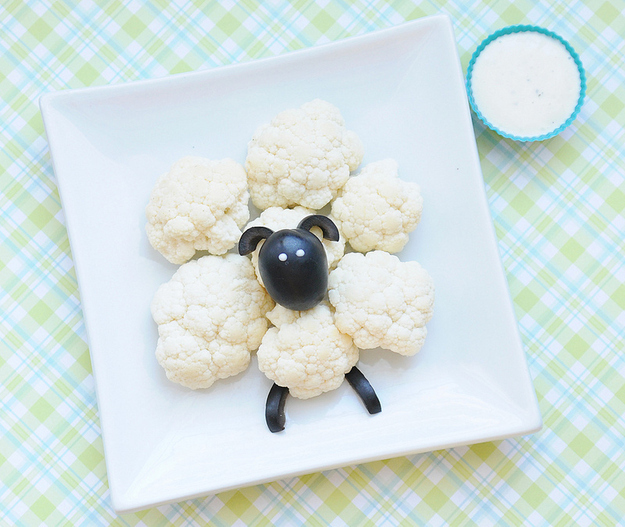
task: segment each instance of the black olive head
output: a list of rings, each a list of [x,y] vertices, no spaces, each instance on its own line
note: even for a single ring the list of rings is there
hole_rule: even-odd
[[[266,289],[275,301],[281,305],[290,309],[301,311],[310,309],[319,303],[324,297],[327,290],[328,276],[328,270],[327,259],[324,248],[318,238],[310,232],[299,229],[284,229],[276,232],[269,237],[260,249],[259,258],[259,271]]]
[[[259,252],[259,272],[268,293],[277,303],[289,309],[301,311],[310,309],[322,301],[326,294],[328,281],[328,265],[325,250],[319,239],[308,230],[315,225],[321,228],[325,238],[338,241],[338,230],[332,221],[324,216],[312,215],[303,219],[297,229],[285,229],[275,232],[265,227],[253,227],[244,232],[239,242],[239,254],[250,254],[261,240],[265,240]]]

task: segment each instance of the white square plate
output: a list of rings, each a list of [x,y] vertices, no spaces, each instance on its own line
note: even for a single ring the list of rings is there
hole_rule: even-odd
[[[123,512],[334,467],[524,434],[540,429],[541,418],[521,344],[485,194],[462,74],[451,23],[446,16],[435,16],[374,33],[264,60],[155,80],[44,95],[41,108],[68,227],[90,346],[113,508]],[[397,159],[402,177],[420,183],[425,202],[423,219],[400,258],[418,260],[433,276],[437,290],[435,312],[425,347],[411,359],[380,350],[363,351],[359,365],[381,398],[383,413],[369,416],[349,385],[311,400],[288,399],[286,431],[272,435],[264,423],[264,404],[271,382],[258,371],[255,360],[246,372],[203,391],[191,391],[169,382],[154,357],[158,331],[150,315],[150,302],[159,285],[169,280],[177,268],[151,248],[146,238],[144,209],[156,178],[181,156],[230,157],[243,163],[252,133],[280,111],[316,98],[328,99],[342,111],[349,128],[357,132],[365,145],[365,163],[389,157]]]

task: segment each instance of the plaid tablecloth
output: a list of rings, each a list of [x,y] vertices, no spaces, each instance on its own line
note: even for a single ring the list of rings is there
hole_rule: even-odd
[[[625,137],[625,2],[621,0],[552,2],[516,1],[280,1],[214,2],[102,2],[82,1],[70,6],[61,2],[9,1],[0,5],[0,521],[1,525],[239,525],[521,525],[620,525],[625,514]],[[93,379],[70,248],[37,100],[47,91],[126,82],[251,60],[361,34],[441,12],[451,16],[464,68],[479,41],[498,27],[520,23],[544,26],[566,38],[580,55],[588,76],[588,98],[576,122],[560,136],[538,144],[518,144],[501,138],[474,122],[486,188],[522,336],[544,420],[544,430],[532,436],[377,462],[256,486],[118,517],[110,507]]]

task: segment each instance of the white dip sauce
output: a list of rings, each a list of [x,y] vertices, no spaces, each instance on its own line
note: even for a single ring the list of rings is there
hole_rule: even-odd
[[[505,34],[490,42],[481,52],[474,63],[471,84],[475,104],[487,121],[504,132],[521,137],[539,136],[553,131],[563,124],[573,113],[580,95],[581,83],[579,71],[572,56],[561,42],[547,35],[533,31]]]

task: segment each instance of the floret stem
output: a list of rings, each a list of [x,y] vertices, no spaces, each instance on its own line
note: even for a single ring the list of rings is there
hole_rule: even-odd
[[[381,412],[381,404],[373,388],[369,382],[359,369],[354,366],[345,376],[349,383],[359,396],[370,414],[375,414]]]
[[[281,387],[274,383],[269,392],[266,403],[266,409],[265,413],[267,426],[272,433],[278,432],[284,430],[286,421],[285,413],[284,411],[286,399],[289,394],[289,389],[285,387]]]

